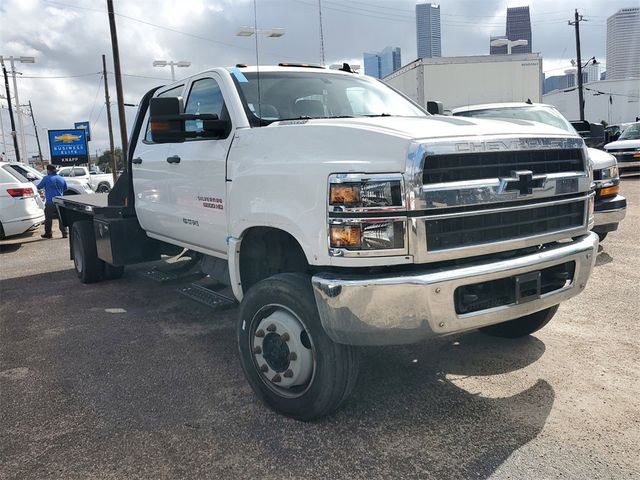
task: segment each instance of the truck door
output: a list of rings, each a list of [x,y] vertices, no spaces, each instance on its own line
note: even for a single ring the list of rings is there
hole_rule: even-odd
[[[232,138],[232,133],[226,137],[218,139],[196,138],[187,140],[183,143],[168,144],[168,150],[158,165],[162,178],[155,182],[159,203],[155,206],[163,211],[157,213],[162,219],[151,232],[169,241],[204,252],[226,255],[227,224],[226,219],[226,158]],[[202,113],[217,114],[220,119],[230,119],[225,102],[221,79],[214,71],[192,77],[183,94],[185,99],[185,113],[197,114]],[[202,131],[202,124],[198,121],[187,121],[185,126],[187,131]]]
[[[165,196],[168,192],[168,186],[170,182],[167,159],[169,155],[170,144],[153,144],[151,137],[148,121],[148,111],[143,124],[144,135],[141,134],[135,148],[132,166],[132,174],[135,197],[136,212],[140,225],[152,236],[166,236],[166,232],[172,221],[169,207],[171,199],[161,197],[161,193]],[[155,96],[179,97],[183,95],[185,84],[174,85],[159,91]]]

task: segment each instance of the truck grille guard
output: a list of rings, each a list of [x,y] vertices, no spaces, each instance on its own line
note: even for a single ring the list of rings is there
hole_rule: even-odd
[[[427,141],[416,143],[410,151],[405,175],[409,221],[409,247],[416,263],[470,257],[544,244],[584,234],[593,220],[590,213],[592,173],[583,140],[575,137],[550,137],[492,136],[482,138]]]

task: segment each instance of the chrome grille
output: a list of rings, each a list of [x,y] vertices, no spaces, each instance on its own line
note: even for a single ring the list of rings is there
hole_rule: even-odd
[[[425,160],[423,175],[423,183],[427,184],[507,177],[515,170],[530,170],[534,175],[570,172],[579,172],[584,170],[583,153],[581,149],[551,149],[547,150],[522,150],[461,153],[437,155],[428,155]]]
[[[539,235],[546,235],[551,233],[579,227],[585,223],[585,204],[584,200],[574,202],[548,205],[533,205],[529,208],[521,208],[499,212],[485,211],[480,211],[474,214],[462,214],[458,216],[448,216],[439,220],[436,215],[428,217],[426,221],[427,251],[433,251],[472,246],[505,241]]]

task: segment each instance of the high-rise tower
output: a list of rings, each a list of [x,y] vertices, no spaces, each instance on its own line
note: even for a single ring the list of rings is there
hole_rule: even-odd
[[[417,53],[419,58],[424,58],[441,57],[441,34],[440,11],[440,5],[429,3],[416,4],[416,24],[417,46]]]

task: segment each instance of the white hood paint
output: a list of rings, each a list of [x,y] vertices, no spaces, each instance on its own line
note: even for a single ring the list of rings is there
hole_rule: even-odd
[[[604,151],[597,149],[588,147],[588,153],[592,166],[594,170],[598,170],[606,168],[613,166],[617,164],[616,158],[612,155]]]
[[[610,151],[620,150],[621,149],[636,148],[640,149],[640,139],[630,139],[628,140],[620,140],[609,143],[604,146],[605,150]]]

